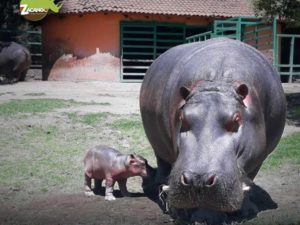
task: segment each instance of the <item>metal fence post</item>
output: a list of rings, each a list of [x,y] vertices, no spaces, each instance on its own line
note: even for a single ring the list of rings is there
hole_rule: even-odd
[[[289,81],[287,82],[292,83],[293,72],[294,68],[293,69],[294,61],[294,54],[295,40],[295,36],[292,36],[291,39],[290,50],[289,65],[290,66],[289,71]]]

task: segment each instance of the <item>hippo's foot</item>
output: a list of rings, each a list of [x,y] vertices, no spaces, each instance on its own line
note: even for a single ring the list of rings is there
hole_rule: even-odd
[[[93,191],[86,191],[84,192],[85,196],[92,197],[90,196],[95,196],[95,195]]]
[[[105,198],[106,201],[113,201],[117,199],[112,195],[106,195]]]

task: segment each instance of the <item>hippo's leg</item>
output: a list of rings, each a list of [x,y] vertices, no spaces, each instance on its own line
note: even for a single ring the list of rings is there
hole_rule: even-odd
[[[115,181],[110,177],[106,177],[106,182],[105,187],[106,185],[105,189],[106,187],[105,192],[105,200],[110,201],[115,200],[115,198],[113,194],[113,188]]]
[[[103,180],[101,179],[95,179],[94,182],[94,191],[96,194],[100,194],[103,189],[104,192],[103,186],[102,188],[102,184]]]
[[[259,164],[252,172],[248,174],[248,176],[252,181],[254,179],[258,172],[262,164]]]
[[[159,186],[164,184],[167,185],[168,179],[170,173],[172,168],[170,164],[157,157],[157,164],[158,166],[155,181],[155,183]]]
[[[170,164],[157,157],[157,166],[158,164],[157,172],[154,180],[150,182],[149,182],[146,187],[142,187],[147,190],[147,197],[156,202],[163,211],[166,212],[168,211],[167,200],[167,195],[168,194],[163,191],[163,186],[169,185],[168,184],[168,178],[172,168]]]
[[[123,196],[128,197],[132,195],[128,192],[126,184],[127,180],[128,179],[122,179],[124,180],[119,180],[118,183],[120,190]]]
[[[22,71],[19,78],[19,81],[25,81],[26,76],[27,72],[27,70],[23,71]]]
[[[92,192],[91,183],[91,179],[88,175],[84,174],[85,178],[84,184],[85,194],[87,196],[93,196],[94,194],[93,190]]]

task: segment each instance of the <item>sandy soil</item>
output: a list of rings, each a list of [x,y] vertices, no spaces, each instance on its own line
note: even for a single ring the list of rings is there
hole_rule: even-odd
[[[149,225],[160,224],[173,224],[169,217],[163,214],[157,205],[145,197],[118,198],[115,202],[105,202],[103,196],[85,197],[81,189],[73,192],[48,193],[48,194],[34,196],[28,201],[21,202],[12,204],[8,201],[6,205],[0,205],[0,224],[56,225],[69,224],[97,224],[110,225],[125,224],[138,225],[145,224]],[[108,103],[110,104],[93,105],[76,107],[76,111],[89,112],[110,112],[120,114],[124,114],[139,113],[138,99],[140,84],[133,83],[83,82],[46,82],[37,81],[33,82],[24,82],[13,85],[0,86],[0,103],[13,99],[38,98],[54,98],[73,99],[77,101],[103,103]],[[300,168],[290,165],[286,165],[278,169],[266,172],[260,171],[254,182],[268,192],[272,199],[278,206],[276,209],[271,209],[260,212],[257,217],[247,222],[254,224],[272,224],[272,220],[279,224],[300,224]],[[141,192],[140,183],[141,179],[132,179],[128,185],[131,192]],[[283,85],[283,86],[288,93],[295,94],[300,93],[300,84]],[[293,121],[286,126],[285,135],[298,131],[300,131],[300,127],[295,125]],[[5,198],[5,193],[0,193],[1,197]],[[75,110],[71,108],[70,111]]]

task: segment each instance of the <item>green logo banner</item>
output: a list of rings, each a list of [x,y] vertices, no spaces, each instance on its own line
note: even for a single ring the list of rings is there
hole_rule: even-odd
[[[62,7],[62,3],[58,3],[56,4],[55,5],[54,0],[21,0],[20,5],[20,14],[26,18],[28,20],[33,21],[37,21],[43,19],[47,14],[49,10],[50,10],[55,13],[58,13],[61,7]]]

